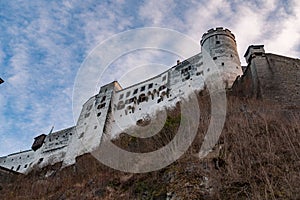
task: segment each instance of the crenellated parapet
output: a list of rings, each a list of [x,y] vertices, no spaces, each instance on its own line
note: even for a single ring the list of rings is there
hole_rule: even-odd
[[[224,35],[231,38],[235,41],[235,37],[233,33],[228,29],[222,27],[218,27],[215,29],[210,29],[205,33],[204,33],[200,42],[201,46],[203,45],[208,38],[221,35]]]

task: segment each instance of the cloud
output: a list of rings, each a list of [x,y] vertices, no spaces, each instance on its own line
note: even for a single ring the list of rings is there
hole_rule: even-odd
[[[282,7],[284,6],[277,7],[277,12],[271,28],[274,29],[274,34],[270,35],[269,38],[265,38],[265,48],[270,51],[275,53],[282,54],[288,56],[299,57],[300,33],[300,27],[296,25],[300,24],[300,4],[298,1],[294,1],[289,3],[291,4],[288,8]]]

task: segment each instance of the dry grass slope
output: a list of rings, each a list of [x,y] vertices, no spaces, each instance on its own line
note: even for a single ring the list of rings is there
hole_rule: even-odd
[[[197,154],[210,120],[210,101],[208,92],[204,91],[199,94],[199,103],[201,110],[201,116],[197,136],[190,148],[180,159],[162,170],[143,174],[133,174],[116,171],[101,164],[89,154],[79,157],[75,165],[60,170],[60,163],[39,170],[35,170],[25,177],[20,177],[14,182],[2,186],[0,199],[108,199],[164,199],[168,198],[181,199],[300,199],[300,135],[299,111],[293,110],[282,110],[280,106],[275,103],[252,99],[240,99],[236,97],[228,97],[228,113],[223,131],[218,143],[210,154],[205,159],[199,160]],[[178,106],[174,109],[168,111],[168,117],[164,127],[158,135],[149,139],[140,139],[129,136],[124,132],[114,143],[122,148],[136,152],[146,152],[154,150],[168,143],[173,137],[180,123],[180,107]]]

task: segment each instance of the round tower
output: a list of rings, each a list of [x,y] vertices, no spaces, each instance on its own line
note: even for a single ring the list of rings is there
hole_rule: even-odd
[[[203,55],[203,59],[212,59],[215,64],[222,75],[223,80],[227,87],[231,87],[233,83],[237,76],[242,75],[242,70],[241,65],[238,54],[237,49],[235,38],[231,31],[227,29],[223,29],[221,26],[217,28],[208,30],[207,33],[203,34],[202,38],[200,42],[201,46],[201,50]],[[208,66],[211,67],[213,66]]]

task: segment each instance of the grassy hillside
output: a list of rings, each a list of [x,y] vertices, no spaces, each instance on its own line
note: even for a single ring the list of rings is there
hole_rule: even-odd
[[[300,199],[300,120],[299,110],[287,110],[273,102],[267,102],[251,99],[240,99],[232,96],[228,96],[228,110],[224,128],[218,143],[210,154],[200,161],[197,156],[210,120],[210,100],[208,94],[204,90],[198,97],[201,113],[197,136],[190,148],[181,158],[167,167],[158,171],[141,174],[133,174],[116,171],[101,164],[89,154],[79,157],[76,164],[60,170],[60,163],[41,169],[35,170],[25,177],[20,176],[13,183],[3,184],[1,188],[0,199],[125,199],[241,199]],[[135,152],[149,152],[167,144],[173,137],[180,123],[180,105],[168,112],[168,116],[164,127],[159,134],[149,139],[141,139],[132,137],[124,133],[114,143],[123,148]]]

